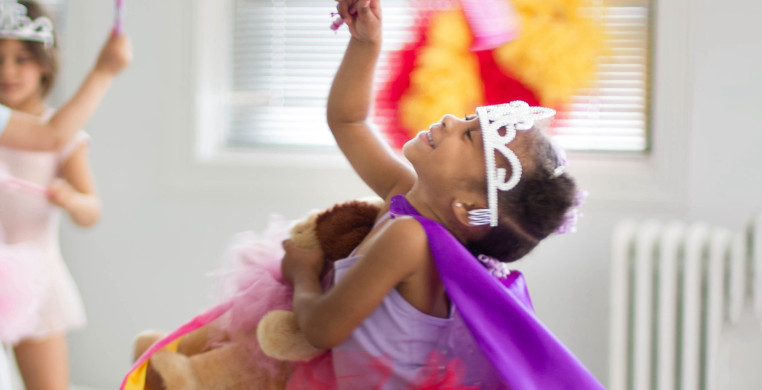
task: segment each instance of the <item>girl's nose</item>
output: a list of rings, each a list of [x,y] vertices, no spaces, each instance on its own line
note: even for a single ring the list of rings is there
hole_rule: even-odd
[[[443,126],[447,132],[452,132],[450,131],[454,130],[454,126],[457,121],[456,117],[450,114],[445,114],[441,120],[441,122],[445,125]]]

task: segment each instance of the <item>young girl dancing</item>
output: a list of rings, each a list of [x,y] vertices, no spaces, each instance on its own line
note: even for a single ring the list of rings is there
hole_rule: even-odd
[[[368,120],[371,107],[373,74],[381,45],[381,0],[338,0],[338,10],[352,35],[328,97],[327,120],[338,145],[360,177],[387,202],[372,231],[348,258],[335,263],[334,284],[324,293],[321,283],[322,253],[300,249],[286,240],[282,274],[294,287],[293,306],[296,317],[309,342],[319,348],[330,349],[334,378],[319,380],[308,371],[297,371],[290,384],[302,379],[309,386],[322,385],[344,389],[472,388],[487,389],[598,389],[603,387],[535,317],[521,273],[505,269],[505,264],[522,258],[543,239],[555,232],[571,217],[577,191],[561,156],[537,127],[554,114],[549,108],[529,107],[522,102],[476,108],[476,114],[463,118],[447,115],[404,145],[403,152],[410,164],[403,163],[371,129]]]
[[[100,208],[87,155],[88,136],[79,130],[91,115],[112,80],[130,61],[131,51],[127,37],[113,34],[104,46],[94,67],[78,92],[51,120],[54,111],[43,102],[54,83],[57,71],[56,52],[52,28],[42,37],[37,30],[33,36],[19,24],[0,32],[0,104],[4,105],[0,113],[0,150],[0,166],[5,184],[0,183],[0,255],[4,269],[0,290],[0,320],[0,341],[13,345],[16,360],[27,390],[50,389],[67,389],[69,385],[68,362],[65,332],[83,326],[85,317],[81,299],[61,256],[58,240],[59,209],[63,209],[79,226],[91,226],[98,220]],[[50,25],[37,2],[26,1],[16,6],[25,8],[26,14],[2,15],[3,20],[13,21],[24,15],[33,23]],[[11,7],[4,7],[1,12],[15,12]],[[6,310],[12,305],[18,309],[10,313]]]

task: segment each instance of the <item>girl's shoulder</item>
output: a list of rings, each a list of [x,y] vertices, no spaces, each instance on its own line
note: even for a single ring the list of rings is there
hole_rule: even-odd
[[[428,239],[425,231],[420,223],[412,217],[406,216],[397,216],[385,222],[380,228],[373,240],[372,246],[382,248],[391,253],[393,257],[405,254],[408,259],[415,258],[428,259]]]
[[[398,239],[402,241],[426,239],[426,233],[421,223],[411,216],[403,215],[392,215],[381,228],[380,233],[383,233],[393,235]]]

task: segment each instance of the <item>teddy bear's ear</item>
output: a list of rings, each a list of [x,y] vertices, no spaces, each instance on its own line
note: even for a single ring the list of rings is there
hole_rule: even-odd
[[[318,249],[320,246],[315,231],[316,221],[318,217],[323,211],[321,210],[312,210],[304,219],[295,223],[291,228],[289,237],[296,246],[307,249]]]
[[[320,214],[316,221],[316,237],[328,261],[341,259],[347,257],[351,252],[364,238],[372,228],[381,209],[383,201],[377,202],[355,200],[336,205]]]

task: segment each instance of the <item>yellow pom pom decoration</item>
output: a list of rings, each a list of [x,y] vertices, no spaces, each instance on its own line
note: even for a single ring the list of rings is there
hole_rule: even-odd
[[[595,76],[598,57],[603,53],[605,36],[602,24],[591,16],[591,12],[600,12],[601,5],[592,6],[590,0],[513,0],[512,3],[520,17],[521,23],[519,38],[496,49],[493,54],[497,63],[505,70],[511,72],[523,83],[533,90],[543,105],[552,106],[567,102],[580,88],[586,86]]]
[[[478,60],[470,50],[472,38],[465,16],[458,10],[440,11],[432,17],[425,46],[421,47],[416,60],[416,66],[410,76],[410,87],[399,101],[400,121],[413,137],[420,129],[427,129],[431,123],[438,121],[444,113],[473,113],[476,107],[482,102],[483,88],[480,76]]]
[[[383,106],[394,115],[390,132],[395,140],[405,141],[441,118],[446,112],[458,115],[473,113],[478,106],[516,100],[533,101],[544,106],[557,107],[566,103],[596,77],[598,59],[605,51],[605,34],[602,19],[595,17],[597,12],[604,12],[602,0],[508,0],[519,25],[510,28],[518,33],[514,39],[489,52],[472,52],[473,34],[464,10],[457,7],[458,2],[453,2],[456,8],[431,10],[425,19],[428,24],[422,27],[423,38],[417,41],[413,59],[401,61],[412,61],[413,66],[392,77],[382,98]]]

